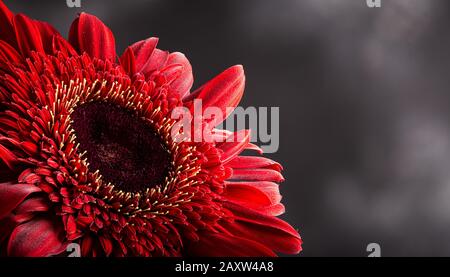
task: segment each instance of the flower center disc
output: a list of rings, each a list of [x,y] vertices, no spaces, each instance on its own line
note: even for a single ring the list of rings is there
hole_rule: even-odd
[[[162,184],[169,171],[171,158],[167,148],[158,134],[146,122],[127,110],[112,104],[101,102],[93,102],[77,106],[72,114],[72,126],[77,137],[77,141],[80,145],[80,153],[86,151],[90,171],[98,170],[103,177],[104,181],[113,183],[118,189],[128,192],[136,192]]]

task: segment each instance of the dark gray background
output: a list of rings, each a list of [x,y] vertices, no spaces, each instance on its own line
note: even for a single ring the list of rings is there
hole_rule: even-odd
[[[284,164],[286,181],[281,185],[287,212],[284,217],[300,230],[305,242],[303,256],[366,256],[365,247],[370,242],[380,243],[383,256],[413,255],[417,256],[450,255],[450,96],[449,92],[450,0],[384,0],[382,9],[369,9],[363,0],[251,0],[205,1],[144,0],[138,1],[82,0],[82,9],[68,9],[65,0],[5,1],[11,9],[54,24],[64,35],[78,12],[86,11],[100,17],[114,32],[119,52],[133,42],[152,36],[160,37],[160,48],[184,52],[192,61],[197,86],[232,64],[244,64],[248,80],[243,106],[279,106],[281,115],[281,146],[279,152],[269,156]]]

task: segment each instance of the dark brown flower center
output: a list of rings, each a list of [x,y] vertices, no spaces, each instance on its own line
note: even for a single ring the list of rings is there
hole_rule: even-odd
[[[128,192],[136,192],[162,184],[169,171],[171,163],[171,157],[161,137],[143,120],[139,118],[129,111],[115,105],[103,102],[93,102],[77,106],[72,114],[72,126],[76,134],[80,153],[86,151],[87,159],[90,165],[89,169],[94,171],[98,169],[104,181],[113,183],[118,189]]]

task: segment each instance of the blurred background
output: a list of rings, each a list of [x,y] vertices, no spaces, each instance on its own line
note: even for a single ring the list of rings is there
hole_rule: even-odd
[[[115,32],[118,53],[134,42],[152,36],[160,37],[159,48],[183,52],[191,59],[197,87],[232,64],[244,64],[247,76],[247,89],[241,106],[280,107],[280,150],[268,156],[284,164],[286,181],[281,185],[287,212],[283,217],[299,230],[304,240],[304,250],[300,256],[367,256],[366,247],[371,242],[380,243],[382,256],[437,256],[450,255],[450,62],[450,0],[383,0],[381,8],[369,9],[365,0],[225,0],[219,1],[197,0],[81,0],[82,8],[68,8],[65,0],[4,0],[11,9],[51,23],[62,33],[67,34],[70,24],[79,12],[84,11],[95,14]]]

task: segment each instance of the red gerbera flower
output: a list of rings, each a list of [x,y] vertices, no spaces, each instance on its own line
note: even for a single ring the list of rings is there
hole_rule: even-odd
[[[260,151],[249,140],[249,130],[232,133],[215,129],[209,134],[214,138],[243,135],[244,139],[237,142],[222,142],[218,139],[211,142],[178,142],[170,134],[176,121],[169,114],[177,107],[192,108],[194,99],[202,99],[204,108],[214,106],[224,110],[237,105],[243,94],[245,78],[242,66],[231,67],[196,91],[190,92],[193,81],[191,66],[183,54],[164,51],[156,48],[157,38],[150,38],[131,45],[120,58],[116,58],[114,37],[111,31],[96,17],[83,13],[73,22],[67,42],[51,25],[9,11],[0,1],[0,249],[4,256],[49,256],[62,254],[70,242],[80,243],[82,256],[272,256],[276,253],[297,253],[301,251],[301,240],[296,230],[276,217],[284,212],[277,183],[283,180],[280,164],[260,156],[238,156],[246,149]]]

